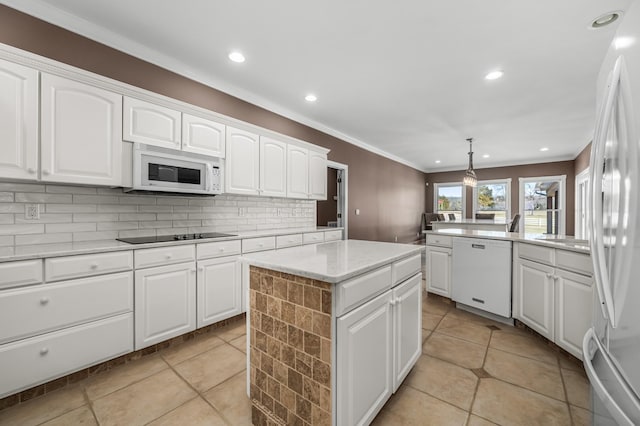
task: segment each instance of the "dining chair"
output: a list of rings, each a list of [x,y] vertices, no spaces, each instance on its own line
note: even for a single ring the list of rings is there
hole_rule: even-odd
[[[448,217],[450,221],[455,221],[456,219],[455,214],[451,213],[450,214],[449,212]]]
[[[519,222],[521,215],[519,214],[515,214],[510,224],[509,231],[510,232],[518,232],[519,228]]]

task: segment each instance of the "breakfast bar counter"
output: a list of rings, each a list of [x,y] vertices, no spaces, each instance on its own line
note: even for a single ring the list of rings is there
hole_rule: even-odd
[[[253,424],[349,425],[370,423],[387,400],[397,389],[421,354],[421,254],[423,246],[349,240],[344,240],[309,246],[298,247],[246,255],[243,259],[249,271],[249,293],[248,328],[250,365],[249,374]]]

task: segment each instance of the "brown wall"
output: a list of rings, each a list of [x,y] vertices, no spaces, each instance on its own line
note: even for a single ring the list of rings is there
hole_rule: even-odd
[[[7,7],[0,4],[0,42],[130,84],[214,111],[330,149],[329,159],[349,166],[348,190],[349,194],[349,238],[392,242],[397,235],[399,241],[414,241],[420,228],[420,215],[425,209],[425,174],[419,171],[362,149],[314,129],[196,82],[154,65]],[[358,217],[354,213],[356,207],[362,212]]]
[[[475,170],[479,180],[503,179],[511,178],[511,216],[519,211],[519,177],[528,177],[566,175],[566,235],[574,235],[574,200],[575,184],[574,161],[561,161],[563,162],[541,163],[516,166],[480,169]],[[427,211],[433,211],[433,183],[461,182],[464,170],[427,174],[427,180],[429,184],[427,191]],[[469,219],[472,215],[473,195],[472,188],[467,188],[466,199],[466,215]]]
[[[590,159],[591,143],[589,143],[580,153],[574,160],[574,174],[577,175],[589,167]]]

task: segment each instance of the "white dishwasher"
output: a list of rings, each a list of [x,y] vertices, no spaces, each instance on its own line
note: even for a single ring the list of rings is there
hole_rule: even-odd
[[[459,303],[496,314],[507,318],[511,318],[511,280],[512,250],[510,241],[454,237],[453,241],[452,258],[452,299]]]

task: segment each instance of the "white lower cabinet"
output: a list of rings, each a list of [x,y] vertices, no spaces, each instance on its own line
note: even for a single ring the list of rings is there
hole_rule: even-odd
[[[394,307],[394,369],[393,392],[396,392],[399,387],[421,355],[422,349],[422,344],[421,319],[422,315],[421,302],[421,274],[418,274],[393,289],[393,296],[392,303]]]
[[[591,325],[593,304],[593,281],[590,275],[591,270],[588,255],[564,250],[520,243],[518,249],[519,254],[514,263],[514,317],[578,358],[582,360],[582,343],[584,335]],[[571,271],[578,271],[583,273],[576,273]]]
[[[444,247],[426,246],[426,267],[425,276],[427,291],[447,297],[451,297],[451,263],[452,249]]]
[[[592,322],[593,297],[592,284],[592,278],[562,270],[556,270],[556,321],[555,340],[557,344],[578,358],[582,359],[582,345],[584,336]]]
[[[133,313],[124,314],[42,335],[0,346],[0,398],[59,377],[100,362],[131,352],[133,339]]]
[[[418,266],[413,276],[391,289],[345,314],[337,318],[336,335],[336,417],[338,425],[369,425],[389,398],[399,387],[421,354],[421,285],[422,275]]]
[[[393,323],[391,302],[392,298],[392,291],[388,291],[337,320],[337,344],[338,348],[337,363],[337,419],[339,425],[358,425],[367,424],[371,422],[393,392]]]
[[[138,350],[151,345],[188,332],[196,329],[196,262],[188,262],[178,264],[139,270],[135,270],[135,349]]]
[[[520,260],[517,265],[519,288],[517,299],[520,320],[526,324],[537,332],[550,340],[554,340],[554,282],[553,278],[554,268],[549,266],[525,260]]]
[[[197,288],[197,328],[202,327],[242,313],[242,295],[241,264],[238,256],[231,256],[200,261],[198,261]]]

